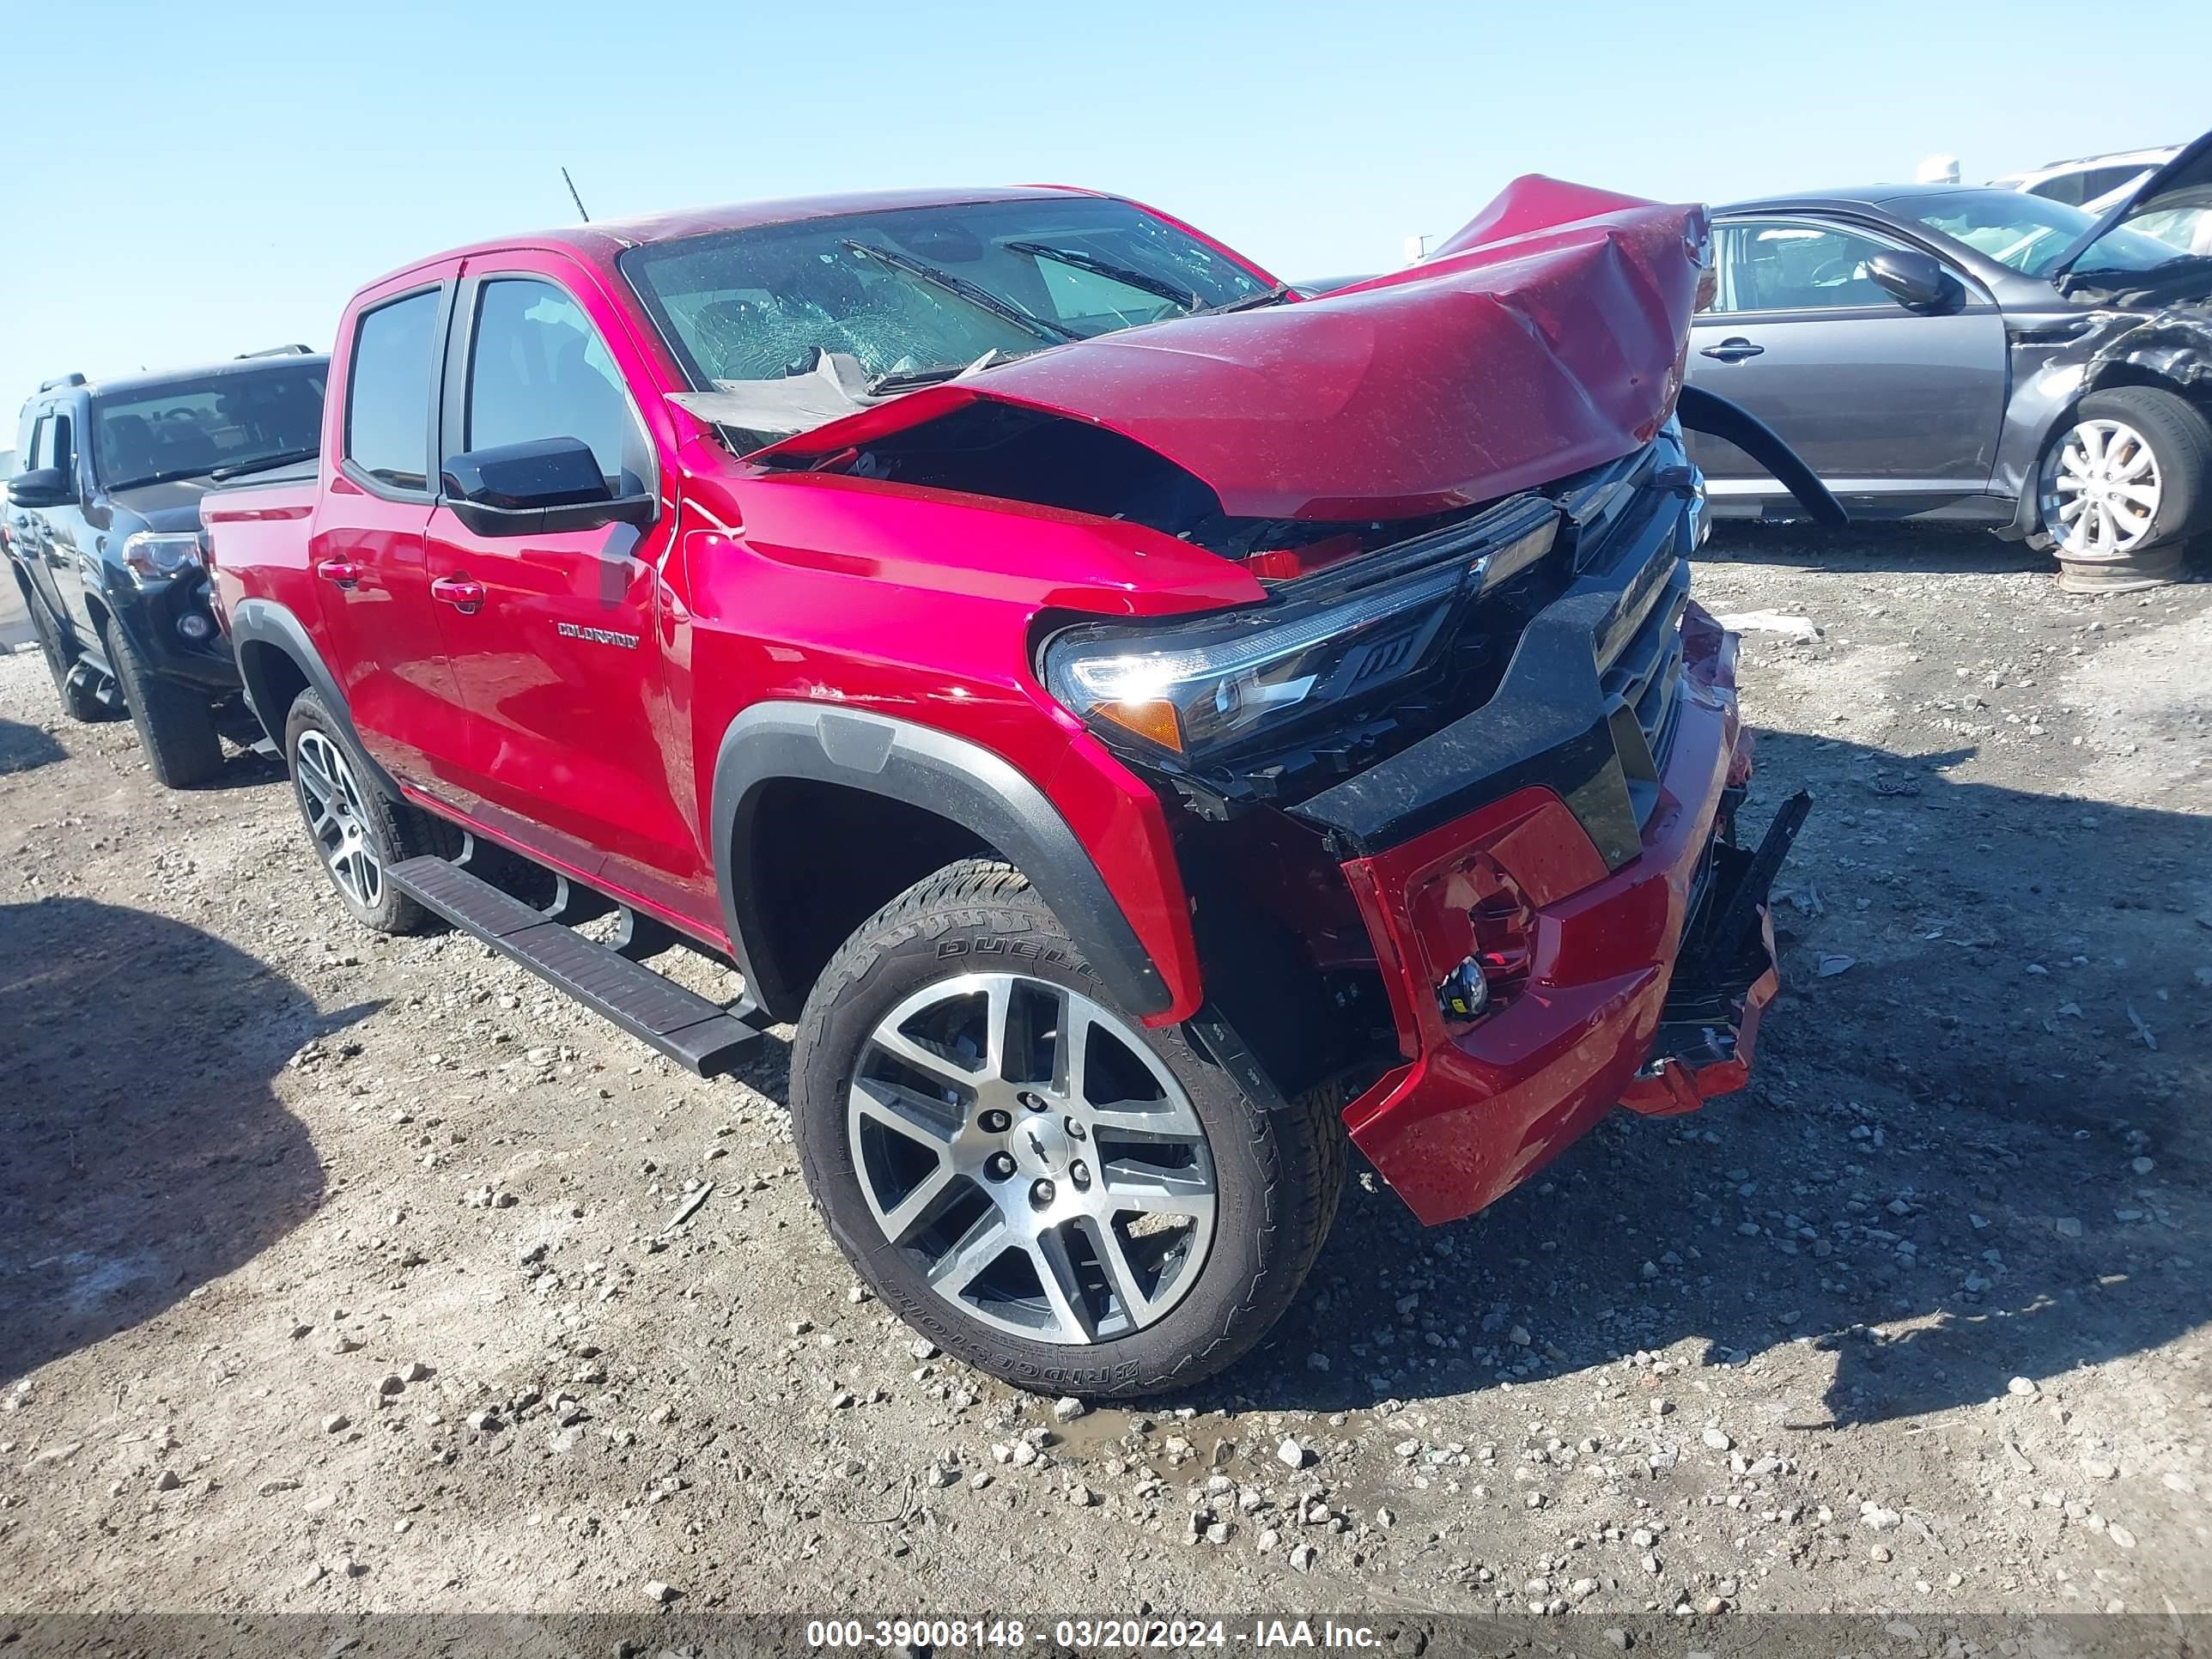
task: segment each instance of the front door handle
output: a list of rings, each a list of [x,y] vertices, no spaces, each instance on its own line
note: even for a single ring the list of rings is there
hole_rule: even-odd
[[[315,567],[318,576],[331,582],[342,589],[351,590],[357,585],[363,574],[359,563],[345,559],[332,558],[321,561]]]
[[[452,605],[464,615],[473,615],[479,610],[484,599],[484,590],[482,583],[460,576],[445,576],[432,580],[430,590],[433,597],[440,601]]]
[[[1742,337],[1732,337],[1717,344],[1702,349],[1700,355],[1727,362],[1735,362],[1761,355],[1765,348]]]

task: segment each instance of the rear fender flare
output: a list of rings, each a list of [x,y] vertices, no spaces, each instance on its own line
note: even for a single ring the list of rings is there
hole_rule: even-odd
[[[281,750],[284,742],[283,722],[278,719],[271,730],[273,692],[264,672],[255,671],[246,645],[270,645],[293,662],[348,739],[356,759],[366,766],[390,800],[404,799],[397,783],[363,747],[339,684],[321,656],[307,629],[294,613],[276,601],[249,597],[233,607],[228,620],[228,632],[248,700],[263,729]]]
[[[774,957],[751,860],[752,820],[768,784],[792,778],[842,785],[921,807],[961,825],[1019,869],[1066,927],[1115,1000],[1140,1018],[1170,1007],[1170,990],[1080,841],[1044,793],[1000,755],[934,728],[883,715],[781,700],[755,704],[735,718],[720,741],[714,770],[710,824],[723,918],[734,957],[753,999],[777,1018],[794,1018],[807,993]]]

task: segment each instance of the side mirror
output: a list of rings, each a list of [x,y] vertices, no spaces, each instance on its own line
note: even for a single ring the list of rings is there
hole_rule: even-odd
[[[13,505],[27,507],[51,507],[69,504],[77,500],[74,480],[65,469],[51,467],[29,470],[17,474],[8,484],[9,499]]]
[[[1952,303],[1957,292],[1957,283],[1934,257],[1913,250],[1885,250],[1875,255],[1868,263],[1867,276],[1905,307],[1916,310],[1942,309]]]
[[[578,438],[561,437],[469,451],[447,458],[441,471],[443,501],[465,526],[478,535],[495,537],[592,529],[619,522],[644,526],[657,514],[657,502],[650,493],[617,497],[610,489],[590,447]]]

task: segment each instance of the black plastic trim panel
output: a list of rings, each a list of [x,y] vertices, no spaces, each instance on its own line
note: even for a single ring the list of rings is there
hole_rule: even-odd
[[[1117,1001],[1139,1017],[1165,1012],[1173,1000],[1165,982],[1079,838],[1043,793],[1002,757],[973,743],[923,726],[878,714],[794,702],[769,702],[750,707],[735,719],[721,741],[714,779],[713,821],[716,867],[726,931],[750,994],[778,1018],[795,1018],[807,992],[776,959],[760,920],[764,906],[750,849],[755,843],[753,821],[768,785],[781,779],[799,779],[845,785],[926,809],[966,829],[1022,872],[1068,932]]]
[[[1647,619],[1674,611],[1686,586],[1686,568],[1678,550],[1689,522],[1687,504],[1668,490],[1639,520],[1621,524],[1601,568],[1587,569],[1562,597],[1536,614],[1521,636],[1495,694],[1484,706],[1390,758],[1289,809],[1291,815],[1327,833],[1338,857],[1366,857],[1387,850],[1525,787],[1548,787],[1564,799],[1613,871],[1639,854],[1641,802],[1634,785],[1656,780],[1653,742],[1663,743],[1664,727],[1648,735],[1638,725],[1636,703],[1605,684],[1605,675],[1632,646]]]

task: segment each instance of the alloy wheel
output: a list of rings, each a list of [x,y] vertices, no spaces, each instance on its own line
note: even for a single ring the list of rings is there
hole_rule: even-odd
[[[310,729],[301,733],[295,750],[295,787],[301,810],[333,882],[363,910],[374,911],[384,896],[383,873],[370,834],[366,805],[351,768],[340,748],[321,732]]]
[[[935,1296],[964,1314],[1007,1334],[1060,1346],[1099,1343],[1146,1328],[1165,1316],[1196,1283],[1215,1231],[1216,1175],[1204,1129],[1187,1092],[1134,1030],[1092,998],[1042,979],[1012,974],[971,974],[940,981],[905,999],[879,1021],[866,1042],[848,1091],[847,1127],[858,1184],[884,1238],[905,1255]]]
[[[2051,449],[2041,478],[2040,503],[2044,528],[2066,555],[2080,559],[2112,559],[2131,553],[2153,535],[2163,491],[2157,456],[2143,434],[2125,422],[2106,417],[2081,420]]]

